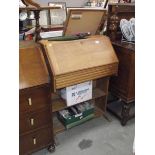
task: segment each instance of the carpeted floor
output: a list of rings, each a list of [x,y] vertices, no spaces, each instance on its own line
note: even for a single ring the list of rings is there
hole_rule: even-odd
[[[130,120],[125,127],[122,127],[118,119],[114,117],[110,114],[108,112],[108,116],[112,119],[112,122],[108,122],[104,117],[94,119],[87,122],[71,129],[57,135],[56,138],[57,145],[54,153],[50,153],[45,149],[42,150],[33,154],[34,155],[132,155],[133,144],[134,138],[134,131],[135,126],[134,119]]]

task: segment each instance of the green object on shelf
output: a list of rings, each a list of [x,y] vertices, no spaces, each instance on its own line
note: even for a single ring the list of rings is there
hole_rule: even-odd
[[[94,114],[91,114],[87,116],[78,121],[74,122],[65,126],[67,127],[65,128],[69,129],[73,127],[83,123],[93,118],[94,118]]]
[[[67,129],[71,128],[80,124],[86,122],[86,121],[91,119],[94,118],[95,114],[94,113],[94,108],[90,108],[92,109],[87,110],[82,113],[77,115],[71,116],[66,119],[63,117],[58,113],[58,118],[64,125]]]

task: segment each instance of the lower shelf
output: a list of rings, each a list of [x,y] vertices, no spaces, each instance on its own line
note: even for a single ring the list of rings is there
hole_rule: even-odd
[[[65,130],[66,130],[65,126],[59,121],[55,115],[53,117],[53,124],[54,132],[55,136],[56,134],[64,131]],[[94,118],[100,117],[103,116],[104,113],[100,108],[96,107],[95,108],[95,117]]]
[[[124,104],[120,101],[114,101],[112,102],[107,104],[107,110],[113,114],[120,119],[122,119],[122,114],[121,116],[122,108],[122,104]],[[131,104],[131,106],[129,116],[129,117],[133,118],[135,114],[135,106],[134,102],[129,104]]]

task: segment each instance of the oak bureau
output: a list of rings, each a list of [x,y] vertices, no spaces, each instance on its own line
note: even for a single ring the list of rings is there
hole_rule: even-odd
[[[19,149],[20,155],[26,155],[38,150],[39,150],[45,147],[49,147],[49,151],[50,149],[54,149],[53,130],[52,117],[52,106],[50,106],[51,100],[50,80],[47,72],[46,67],[44,64],[44,60],[42,58],[41,51],[39,45],[33,42],[27,41],[23,41],[25,42],[20,42],[19,55],[19,67],[20,65],[19,72],[19,143]]]

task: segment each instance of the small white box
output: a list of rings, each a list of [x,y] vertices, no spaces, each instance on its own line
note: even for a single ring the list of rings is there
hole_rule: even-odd
[[[61,97],[66,100],[67,106],[71,106],[76,104],[79,103],[92,99],[92,81],[89,81],[79,84],[67,87],[61,90]]]

